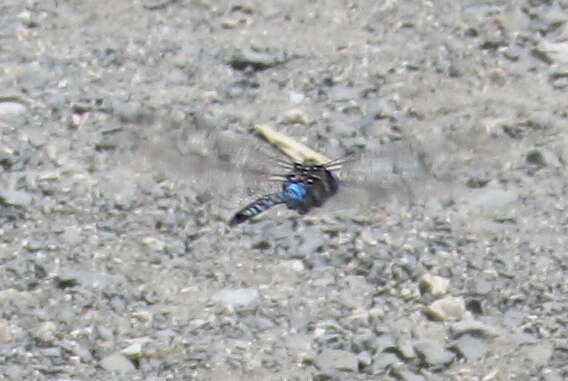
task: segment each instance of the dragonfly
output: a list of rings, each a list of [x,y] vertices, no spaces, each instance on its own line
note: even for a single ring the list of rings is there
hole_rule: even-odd
[[[229,225],[232,226],[242,223],[259,214],[264,212],[274,206],[281,204],[285,204],[289,209],[297,211],[301,215],[305,214],[315,207],[321,207],[330,198],[336,194],[339,187],[339,180],[337,175],[332,171],[340,166],[342,161],[332,161],[323,165],[307,165],[300,163],[283,163],[283,167],[288,168],[288,173],[274,177],[282,182],[282,191],[265,195],[238,211],[229,221]]]
[[[416,146],[405,141],[396,141],[380,145],[375,149],[360,153],[346,155],[338,159],[329,159],[321,155],[311,155],[301,151],[306,146],[300,145],[301,154],[286,154],[295,158],[291,161],[279,158],[272,153],[251,143],[250,138],[227,132],[219,132],[213,129],[198,129],[191,127],[178,126],[170,131],[154,131],[150,134],[153,139],[139,149],[154,167],[160,162],[177,172],[198,189],[238,199],[242,204],[227,222],[232,227],[246,222],[276,206],[284,205],[290,210],[302,215],[333,202],[339,208],[350,207],[354,201],[367,210],[370,203],[376,203],[389,195],[408,193],[413,178],[422,177],[428,171],[426,162]],[[278,188],[273,186],[276,181]]]
[[[377,168],[376,164],[372,165],[371,161],[379,161],[378,155],[353,155],[334,160],[328,160],[325,156],[319,155],[304,145],[295,141],[267,126],[257,126],[257,130],[268,140],[273,143],[280,143],[284,152],[296,157],[308,157],[307,162],[302,163],[297,161],[290,163],[282,160],[274,159],[279,165],[288,171],[284,174],[276,175],[270,179],[281,182],[281,191],[264,195],[238,211],[229,221],[229,225],[233,226],[244,222],[255,216],[260,214],[277,205],[285,204],[288,209],[297,211],[301,215],[306,214],[313,208],[322,207],[327,200],[335,196],[341,186],[349,181],[340,181],[337,171],[345,169],[344,173],[353,178],[356,172],[348,169],[346,164],[356,163],[362,166],[366,164],[368,168]],[[374,175],[379,177],[379,181],[383,182],[382,186],[374,189],[375,194],[383,192],[386,188],[387,173],[391,175],[391,183],[393,175],[398,175],[402,180],[413,171],[415,176],[419,172],[428,172],[427,166],[423,153],[416,155],[408,144],[398,144],[397,149],[399,158],[398,163],[392,163],[388,171],[383,167],[382,176],[380,171],[366,171],[366,177]],[[414,155],[415,162],[407,160]],[[325,162],[324,164],[313,163],[316,161]],[[406,156],[406,160],[401,160],[402,156]],[[360,179],[362,170],[358,170]],[[413,168],[408,167],[409,162]],[[359,185],[363,185],[360,180]]]

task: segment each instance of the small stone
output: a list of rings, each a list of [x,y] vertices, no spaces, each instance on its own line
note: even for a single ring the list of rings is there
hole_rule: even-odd
[[[414,345],[416,351],[426,364],[437,366],[447,365],[453,361],[455,357],[453,353],[445,349],[443,342],[440,342],[432,340],[425,340],[419,342]]]
[[[230,66],[238,70],[243,70],[250,67],[255,70],[264,70],[282,63],[286,61],[285,55],[279,54],[274,54],[266,50],[264,52],[257,49],[248,48],[246,49],[241,49],[237,51],[233,51],[230,55],[227,61]]]
[[[290,109],[292,110],[288,110],[285,114],[285,118],[288,123],[295,123],[303,125],[308,125],[311,123],[311,119],[308,116],[303,110],[297,109]]]
[[[296,273],[300,273],[304,271],[305,271],[305,265],[303,261],[299,260],[293,260],[286,260],[281,262],[280,265],[284,270],[291,271]]]
[[[31,202],[33,198],[28,192],[18,190],[0,189],[0,203],[3,203],[5,205],[9,205],[19,207],[24,207],[28,206]]]
[[[532,150],[527,153],[526,158],[527,163],[531,165],[543,168],[544,167],[551,167],[558,168],[562,165],[555,153],[547,149],[538,147]]]
[[[372,357],[370,353],[366,351],[363,351],[358,354],[357,358],[362,367],[367,367],[371,365],[372,363]]]
[[[50,357],[60,358],[62,354],[61,348],[57,347],[50,347],[48,348],[44,348],[40,349],[41,356]]]
[[[112,341],[114,338],[114,334],[112,328],[103,326],[98,326],[96,327],[99,337],[100,335],[100,338],[106,341]]]
[[[340,102],[354,100],[359,98],[359,90],[349,87],[338,85],[333,86],[329,92],[329,96],[333,101]]]
[[[462,297],[453,297],[449,296],[442,299],[436,301],[431,304],[426,310],[427,315],[432,319],[438,321],[458,321],[462,319],[466,311],[465,307],[465,303]]]
[[[469,361],[474,361],[479,360],[483,358],[487,352],[487,347],[484,341],[478,337],[471,336],[466,334],[461,336],[454,345],[454,347],[463,357]]]
[[[416,353],[414,349],[413,344],[410,339],[409,337],[403,337],[398,340],[397,347],[397,349],[401,356],[405,358],[406,359],[412,359],[416,357]]]
[[[523,322],[525,318],[525,314],[520,311],[517,309],[511,308],[513,309],[508,309],[505,313],[503,319],[503,325],[508,328],[518,328]]]
[[[81,114],[73,113],[67,123],[68,127],[73,129],[77,129],[83,125],[87,119],[88,115],[89,114]]]
[[[93,360],[93,356],[92,349],[87,342],[78,342],[66,341],[62,343],[62,347],[65,351],[69,351],[79,357],[82,361],[87,363]]]
[[[101,360],[100,364],[103,369],[113,372],[130,372],[135,370],[135,367],[129,359],[125,356],[119,353],[114,353],[107,356],[102,359]]]
[[[373,368],[377,369],[377,370],[381,371],[400,361],[401,361],[396,354],[388,352],[383,352],[376,355],[373,364]]]
[[[392,371],[393,375],[395,375],[398,380],[405,381],[425,381],[426,379],[425,377],[419,374],[413,372],[407,369],[400,367],[401,368],[394,367]]]
[[[493,328],[481,322],[473,320],[466,320],[460,322],[452,323],[449,328],[454,337],[458,337],[464,334],[470,334],[479,336],[484,337],[493,337],[498,336],[497,331]]]
[[[304,101],[305,97],[306,96],[302,93],[298,92],[290,92],[289,95],[289,99],[291,103],[296,105],[300,104]]]
[[[152,237],[146,237],[142,239],[142,243],[147,247],[155,251],[163,251],[165,247],[165,242],[162,240]]]
[[[9,344],[13,339],[11,332],[10,326],[7,320],[1,319],[0,322],[0,344]]]
[[[143,0],[142,2],[142,6],[146,9],[150,10],[154,10],[161,9],[166,7],[170,4],[174,2],[174,0]]]
[[[234,29],[238,27],[241,21],[237,18],[231,17],[224,17],[220,19],[220,24],[223,29]]]
[[[421,279],[419,286],[422,294],[429,293],[434,296],[438,297],[446,294],[449,288],[450,280],[439,276],[435,276],[430,274],[424,274]]]
[[[255,305],[258,299],[259,295],[258,290],[251,288],[244,288],[242,289],[223,289],[218,292],[213,296],[213,300],[221,304],[231,307],[251,307]]]
[[[27,110],[26,106],[18,102],[8,101],[6,102],[0,102],[0,121],[12,122],[21,118],[26,114]]]
[[[542,40],[539,46],[533,50],[533,54],[538,58],[549,64],[557,63],[558,64],[564,64],[568,63],[568,42],[551,42],[546,40]]]
[[[319,368],[326,372],[333,372],[333,370],[339,370],[355,372],[358,371],[358,359],[356,355],[350,352],[341,350],[328,349],[324,349],[321,353],[316,356],[315,362]]]
[[[152,321],[153,317],[153,315],[151,312],[147,311],[135,311],[130,315],[140,321],[149,322],[147,321]]]
[[[144,345],[152,341],[149,337],[143,337],[142,338],[138,338],[130,341],[134,341],[132,344],[122,350],[121,353],[130,359],[137,359],[142,358]]]
[[[381,335],[374,341],[374,345],[376,349],[377,353],[383,352],[387,350],[392,350],[396,348],[396,342],[395,338],[391,335],[385,334],[386,335]]]
[[[297,334],[292,336],[287,337],[285,341],[286,342],[286,346],[290,351],[290,352],[302,357],[306,354],[310,353],[312,350],[312,341],[310,337],[306,335]]]
[[[565,87],[565,84],[568,79],[568,64],[563,64],[561,65],[556,65],[551,68],[549,74],[550,79],[554,87],[560,88]]]
[[[77,271],[70,271],[56,276],[55,280],[58,287],[63,289],[80,285],[84,287],[93,288],[104,288],[111,285],[115,282],[115,278],[109,274],[101,272]]]

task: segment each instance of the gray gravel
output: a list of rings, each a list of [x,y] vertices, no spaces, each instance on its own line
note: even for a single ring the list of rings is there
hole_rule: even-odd
[[[94,1],[4,0],[0,10],[0,380],[22,380],[560,380],[568,378],[567,188],[565,168],[568,155],[568,1],[337,1],[237,2],[197,0]],[[383,143],[409,138],[421,145],[432,176],[412,182],[394,198],[367,198],[364,205],[325,209],[302,217],[281,208],[231,230],[225,223],[236,210],[254,197],[248,180],[222,160],[184,157],[188,140],[176,140],[168,133],[181,129],[200,136],[229,136],[241,149],[253,152],[264,145],[252,134],[254,124],[268,124],[336,158],[350,151],[379,151]]]

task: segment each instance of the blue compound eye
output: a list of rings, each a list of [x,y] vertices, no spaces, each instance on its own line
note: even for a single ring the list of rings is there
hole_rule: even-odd
[[[286,185],[286,193],[289,199],[293,201],[299,201],[305,198],[307,194],[307,190],[303,184],[299,183],[291,183]]]

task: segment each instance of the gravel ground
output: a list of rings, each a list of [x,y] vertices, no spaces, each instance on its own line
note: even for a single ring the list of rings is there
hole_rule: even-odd
[[[146,0],[103,2],[79,0],[2,0],[0,8],[0,380],[562,380],[568,378],[567,187],[565,164],[568,154],[568,0],[411,1],[271,1]],[[229,135],[251,152],[261,143],[252,132],[256,124],[268,124],[336,158],[357,148],[371,153],[390,141],[411,138],[421,144],[432,174],[409,185],[416,196],[410,204],[386,198],[339,211],[324,209],[302,217],[283,209],[231,229],[225,223],[249,196],[244,188],[237,203],[239,171],[219,171],[185,162],[169,132],[181,130],[213,136]]]

